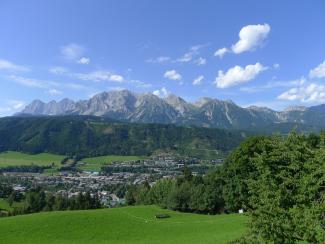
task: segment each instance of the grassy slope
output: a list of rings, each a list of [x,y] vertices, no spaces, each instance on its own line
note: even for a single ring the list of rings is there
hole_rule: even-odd
[[[238,214],[212,216],[180,213],[167,210],[163,210],[155,206],[138,206],[136,207],[129,207],[110,209],[83,211],[56,212],[44,213],[4,218],[0,219],[0,243],[111,243],[217,243],[221,244],[240,236],[244,232],[246,217]],[[167,213],[171,215],[171,218],[158,220],[153,216],[157,213]]]
[[[53,161],[56,166],[59,166],[61,161],[65,156],[46,153],[35,154],[33,155],[18,152],[8,151],[10,152],[6,152],[0,153],[0,167],[13,166],[28,165],[35,164],[33,165],[45,166],[50,165]]]
[[[15,207],[19,207],[23,204],[19,202],[14,202],[12,206],[10,206],[8,202],[5,199],[1,198],[0,199],[0,209],[8,210],[6,211],[13,210]]]
[[[106,156],[101,156],[97,157],[85,158],[81,160],[83,162],[87,164],[77,167],[83,170],[94,170],[99,171],[103,165],[113,163],[111,162],[118,161],[124,161],[139,160],[144,158],[146,157],[136,156],[123,156],[113,155],[110,155]]]
[[[13,209],[11,208],[13,207],[10,207],[9,203],[4,199],[0,198],[0,209],[9,210]]]

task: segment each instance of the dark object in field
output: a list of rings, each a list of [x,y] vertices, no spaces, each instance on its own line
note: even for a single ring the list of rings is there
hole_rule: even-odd
[[[170,218],[170,215],[166,214],[157,214],[154,216],[158,219]]]

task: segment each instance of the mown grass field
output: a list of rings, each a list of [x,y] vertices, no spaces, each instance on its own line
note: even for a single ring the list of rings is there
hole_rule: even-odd
[[[66,156],[52,154],[48,153],[32,154],[34,155],[22,153],[21,152],[7,151],[9,152],[4,152],[0,153],[0,167],[15,166],[30,165],[32,164],[40,166],[47,166],[54,162],[55,166],[60,166],[60,164],[61,160]]]
[[[0,218],[0,243],[111,243],[146,243],[150,244],[165,243],[192,243],[199,244],[216,243],[220,244],[225,243],[238,237],[245,231],[246,216],[237,214],[212,216],[182,213],[161,209],[155,206],[136,206],[111,209],[80,211],[52,212],[35,214],[4,218]],[[154,215],[158,213],[167,213],[172,217],[165,219],[156,219]]]
[[[101,167],[104,165],[106,165],[116,161],[121,161],[119,162],[137,160],[143,159],[146,157],[136,156],[126,156],[112,155],[108,155],[106,156],[101,156],[97,157],[85,158],[81,160],[81,161],[86,164],[82,165],[78,165],[78,168],[83,170],[96,171],[100,171]]]

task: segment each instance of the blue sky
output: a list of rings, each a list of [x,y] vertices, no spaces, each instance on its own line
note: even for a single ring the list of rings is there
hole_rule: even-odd
[[[86,99],[99,92],[125,88],[137,92],[151,92],[162,97],[172,92],[190,101],[206,96],[221,99],[230,99],[242,106],[255,105],[266,106],[279,110],[292,105],[312,105],[325,103],[325,0],[306,1],[215,1],[211,0],[199,1],[174,1],[126,0],[92,1],[78,0],[36,1],[0,0],[0,116],[8,115],[20,110],[28,103],[37,98],[44,101],[57,100],[67,97],[75,100]]]

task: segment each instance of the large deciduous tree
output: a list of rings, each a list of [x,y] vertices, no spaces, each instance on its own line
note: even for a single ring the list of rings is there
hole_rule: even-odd
[[[252,159],[257,171],[258,177],[249,179],[248,186],[250,195],[249,200],[249,204],[252,208],[251,214],[250,231],[250,242],[268,241],[274,243],[295,243],[299,241],[306,241],[312,243],[324,243],[325,239],[324,224],[324,209],[325,156],[324,145],[319,149],[312,148],[304,136],[291,133],[286,139],[274,138],[264,145],[263,152],[257,155]]]

